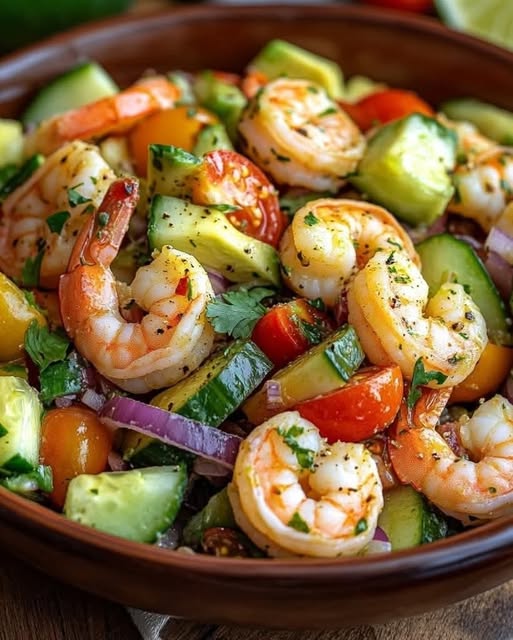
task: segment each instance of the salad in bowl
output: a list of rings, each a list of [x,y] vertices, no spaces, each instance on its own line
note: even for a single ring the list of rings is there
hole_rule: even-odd
[[[418,94],[358,75],[345,83],[336,63],[283,40],[272,40],[248,63],[242,75],[220,70],[149,72],[129,87],[119,88],[100,65],[88,60],[45,85],[18,120],[0,120],[0,481],[3,486],[83,524],[120,537],[191,553],[264,558],[337,558],[389,552],[429,543],[513,512],[511,295],[513,239],[513,114],[474,99],[451,99],[437,111]]]

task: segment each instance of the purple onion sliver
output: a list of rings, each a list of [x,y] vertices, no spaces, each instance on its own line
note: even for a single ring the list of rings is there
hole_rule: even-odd
[[[123,471],[128,470],[129,466],[123,459],[120,454],[112,450],[108,455],[108,462],[109,468],[113,471]]]
[[[181,448],[214,461],[229,468],[233,468],[242,439],[237,436],[223,432],[219,429],[205,425],[180,415],[125,397],[116,397],[106,403],[100,413],[101,421],[113,428],[125,427],[158,439],[165,443]]]
[[[82,403],[97,412],[102,408],[106,400],[105,396],[95,391],[94,389],[88,388],[82,395],[80,399]]]
[[[387,535],[383,529],[379,527],[376,527],[376,529],[374,533],[373,540],[385,542],[389,542],[389,539]]]
[[[229,474],[229,470],[224,466],[212,460],[200,457],[198,457],[194,460],[193,467],[193,471],[198,475],[214,478],[225,477]]]
[[[55,404],[57,408],[67,408],[71,406],[76,398],[76,396],[74,395],[67,395],[63,396],[59,396],[55,398]]]
[[[216,271],[210,270],[206,270],[215,295],[225,292],[230,285],[229,281],[220,273]]]
[[[513,262],[513,238],[503,231],[495,226],[490,231],[486,240],[485,246],[490,252],[494,252],[510,264]]]
[[[273,380],[272,379],[265,382],[264,386],[266,394],[266,400],[267,408],[272,409],[279,409],[284,407],[284,403],[282,393],[281,385],[279,381]]]
[[[490,251],[485,260],[485,265],[493,281],[502,297],[508,300],[512,292],[513,278],[513,267],[497,253]]]

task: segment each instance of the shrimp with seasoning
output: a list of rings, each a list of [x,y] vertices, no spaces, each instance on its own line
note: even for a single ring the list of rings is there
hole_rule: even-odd
[[[394,363],[399,365],[405,378],[412,379],[415,362],[421,357],[427,369],[443,373],[446,379],[441,386],[453,386],[464,380],[474,369],[487,343],[487,330],[485,321],[478,307],[460,284],[444,282],[432,298],[428,300],[428,286],[415,262],[403,251],[382,251],[376,253],[357,274],[349,287],[347,299],[350,323],[354,326],[367,357],[373,364],[380,365]],[[438,382],[433,381],[429,384],[439,386]]]
[[[23,281],[23,269],[27,261],[40,261],[39,272],[39,285],[51,289],[57,288],[59,276],[65,272],[74,243],[81,228],[90,215],[100,204],[109,186],[115,178],[115,174],[104,160],[95,146],[79,141],[74,141],[64,146],[47,158],[43,164],[30,178],[7,197],[2,206],[3,215],[0,220],[0,269],[15,280]],[[52,220],[58,222],[57,226],[52,224]]]
[[[103,375],[121,388],[133,393],[143,393],[175,383],[199,366],[210,353],[214,338],[214,332],[206,317],[206,306],[214,294],[207,274],[194,257],[165,245],[160,252],[154,252],[151,263],[138,269],[130,286],[117,283],[110,269],[111,264],[117,254],[137,201],[137,181],[130,178],[116,180],[110,187],[98,212],[83,228],[72,253],[67,273],[61,277],[59,285],[60,307],[64,327],[78,350]],[[122,312],[135,306],[142,310],[142,317],[137,321],[128,322]]]
[[[334,557],[358,554],[372,540],[383,501],[382,489],[376,465],[369,451],[361,444],[336,442],[329,446],[314,425],[301,417],[298,412],[290,411],[275,416],[252,431],[241,444],[234,471],[233,480],[228,490],[236,521],[252,541],[274,557],[310,556],[319,557]]]
[[[331,99],[323,88],[309,81],[286,78],[280,78],[265,85],[250,101],[242,115],[239,125],[242,147],[245,153],[278,183],[293,186],[299,186],[318,191],[336,191],[345,184],[345,177],[354,171],[365,150],[365,138],[347,114]]]
[[[405,230],[389,212],[378,206],[355,200],[331,199],[320,199],[309,203],[296,212],[292,222],[283,235],[280,246],[280,256],[283,277],[287,285],[299,295],[312,299],[320,298],[329,306],[335,305],[357,271],[363,267],[376,251],[405,250],[415,264],[419,264],[419,259],[411,240]]]
[[[394,469],[401,481],[412,485],[443,511],[467,523],[469,517],[481,519],[495,518],[513,513],[513,405],[504,397],[496,395],[479,406],[471,417],[466,416],[459,419],[459,439],[469,457],[458,456],[435,428],[439,416],[450,394],[434,390],[423,390],[422,395],[411,413],[403,403],[397,422],[391,430],[388,448]]]
[[[110,134],[125,132],[142,119],[159,111],[173,107],[179,96],[178,87],[162,76],[154,76],[140,81],[115,95],[101,99],[52,117],[40,123],[38,127],[27,136],[25,144],[25,155],[31,155],[38,152],[48,155],[67,142],[78,139],[85,140],[97,139]]]

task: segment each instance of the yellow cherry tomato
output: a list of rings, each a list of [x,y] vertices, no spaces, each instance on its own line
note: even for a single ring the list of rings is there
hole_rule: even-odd
[[[0,272],[0,362],[14,360],[22,356],[25,332],[31,322],[35,320],[41,325],[46,325],[46,320],[38,309],[30,304],[22,291],[4,274]]]
[[[203,108],[184,105],[161,111],[145,119],[133,128],[129,137],[129,145],[132,158],[138,175],[145,176],[147,172],[148,146],[152,144],[163,144],[176,146],[192,152],[198,134],[202,128],[207,125],[219,123],[217,117]]]
[[[512,348],[494,344],[489,342],[485,348],[473,372],[464,380],[454,388],[450,398],[450,403],[469,402],[477,400],[497,390],[500,385],[504,380],[513,366],[513,350]]]

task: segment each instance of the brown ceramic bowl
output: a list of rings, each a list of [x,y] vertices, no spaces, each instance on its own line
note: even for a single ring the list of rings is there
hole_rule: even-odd
[[[66,520],[62,516],[1,490],[0,495],[0,546],[51,575],[105,597],[127,604],[203,621],[294,628],[325,628],[374,622],[423,612],[474,595],[513,577],[513,519],[503,519],[449,539],[409,551],[360,559],[325,561],[315,560],[284,561],[232,559],[185,555],[115,538]],[[0,67],[0,115],[15,115],[34,89],[84,56],[98,59],[124,85],[150,66],[159,70],[212,68],[239,70],[269,38],[282,37],[338,61],[348,74],[363,73],[394,85],[415,89],[433,103],[458,95],[473,95],[513,110],[513,54],[445,29],[433,21],[344,6],[247,8],[205,6],[175,10],[156,16],[117,19],[60,36],[4,60]]]

